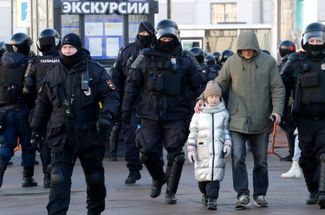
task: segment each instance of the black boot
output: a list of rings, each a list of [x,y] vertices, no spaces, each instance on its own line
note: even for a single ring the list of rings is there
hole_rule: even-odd
[[[293,162],[292,161],[292,156],[290,154],[285,157],[281,157],[280,160],[281,161]]]
[[[310,194],[309,195],[307,200],[306,198],[306,204],[310,205],[311,204],[317,204],[318,198],[318,190],[319,184],[318,186],[318,181],[315,180],[315,176],[317,169],[316,163],[314,166],[310,165],[311,161],[310,163],[304,162],[306,161],[301,159],[299,160],[299,164],[302,168],[302,170],[307,188]]]
[[[320,173],[319,188],[319,192],[318,203],[321,209],[325,209],[325,154],[321,154],[320,159],[321,157],[320,169]]]
[[[206,206],[207,206],[208,200],[207,196],[204,194],[202,194],[202,199],[201,200],[203,205]]]
[[[3,181],[4,173],[6,168],[1,166],[0,167],[0,188],[1,188]]]
[[[3,181],[4,173],[7,167],[7,163],[9,162],[4,161],[6,160],[0,159],[0,188],[1,188]]]
[[[33,178],[32,178],[34,170],[34,167],[24,167],[23,174],[23,178],[22,187],[30,187],[37,186],[37,182],[35,182]]]
[[[43,180],[43,187],[46,188],[50,188],[51,172],[51,167],[50,165],[48,166],[43,167],[43,175],[44,173]]]
[[[141,175],[139,171],[134,170],[130,170],[129,173],[129,174],[125,181],[125,184],[135,184],[137,180],[139,180],[141,177]]]
[[[177,191],[181,175],[183,167],[183,165],[185,161],[185,156],[183,151],[177,151],[179,152],[175,152],[171,153],[172,159],[173,157],[173,162],[172,166],[170,170],[170,175],[168,179],[167,187],[165,197],[165,203],[168,204],[176,204],[177,202],[175,195]]]
[[[217,210],[217,199],[208,199],[207,206],[208,209],[211,210]]]
[[[43,182],[43,187],[46,188],[50,188],[50,181],[51,177],[50,173],[44,173]],[[35,186],[38,184],[35,182],[37,184]]]
[[[167,178],[165,173],[163,169],[163,163],[160,156],[156,154],[142,154],[142,160],[153,180],[152,181],[152,185],[150,193],[150,198],[154,198],[158,197],[161,193],[161,189],[163,185],[167,182]]]
[[[325,192],[320,192],[319,194],[318,201],[319,206],[320,204],[320,209],[325,209]]]
[[[160,180],[154,180],[152,181],[152,185],[150,193],[150,197],[153,198],[154,198],[158,197],[161,193],[162,186],[167,182],[167,177],[165,176]]]
[[[319,194],[318,196],[318,192],[311,192],[308,197],[308,199],[306,199],[306,204],[311,205],[317,204]]]
[[[118,145],[120,131],[121,127],[120,123],[115,123],[112,129],[111,134],[109,139],[109,143],[110,155],[110,161],[117,161],[117,157]],[[134,181],[133,185],[135,183]]]

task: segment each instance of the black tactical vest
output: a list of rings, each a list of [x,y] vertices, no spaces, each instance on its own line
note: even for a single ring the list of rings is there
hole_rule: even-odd
[[[162,94],[170,95],[175,96],[183,95],[184,93],[185,80],[184,73],[180,68],[180,58],[174,58],[176,57],[168,58],[157,58],[151,57],[150,62],[149,70],[146,76],[146,85],[145,90],[151,93]]]
[[[2,65],[1,64],[0,73],[0,101],[3,102],[10,104],[15,104],[21,97],[23,84],[24,74],[26,68],[25,64],[23,64],[19,66],[14,68],[9,68]]]
[[[316,103],[325,104],[325,98],[324,94],[325,90],[325,60],[324,60],[317,62],[309,61],[309,67],[310,67],[309,71],[305,72],[301,75],[301,80],[302,100],[302,104],[307,104]]]

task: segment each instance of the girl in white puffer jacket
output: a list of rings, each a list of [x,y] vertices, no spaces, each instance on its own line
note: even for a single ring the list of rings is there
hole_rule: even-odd
[[[209,210],[217,210],[217,200],[221,181],[223,180],[225,168],[225,158],[231,154],[231,139],[228,128],[229,118],[229,114],[222,99],[221,90],[217,83],[214,81],[209,81],[204,92],[205,106],[200,113],[195,113],[192,118],[190,126],[190,133],[187,141],[188,157],[191,163],[194,162],[194,169],[195,177],[198,182],[199,189],[203,195],[202,202]]]

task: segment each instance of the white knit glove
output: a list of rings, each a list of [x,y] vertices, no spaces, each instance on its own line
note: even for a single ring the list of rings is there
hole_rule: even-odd
[[[191,146],[191,145],[187,147],[188,154],[186,155],[188,155],[188,159],[190,162],[191,163],[192,163],[197,160],[197,154],[195,146]]]
[[[232,147],[232,143],[231,140],[226,140],[224,143],[223,151],[224,153],[224,158],[226,158],[230,156],[231,154]]]

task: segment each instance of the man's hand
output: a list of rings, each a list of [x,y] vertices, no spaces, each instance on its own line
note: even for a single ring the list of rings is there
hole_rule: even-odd
[[[270,119],[278,125],[281,123],[281,116],[277,113],[272,113]]]
[[[194,111],[197,113],[201,111],[203,106],[204,106],[204,101],[200,99],[200,100],[197,101],[195,106]]]
[[[196,161],[197,159],[197,155],[196,148],[193,146],[189,146],[187,147],[188,155],[188,160],[192,163]]]
[[[103,137],[105,141],[110,137],[112,126],[113,124],[111,115],[108,113],[101,113],[101,114],[96,124],[97,130],[99,134],[99,135]]]
[[[40,151],[40,149],[42,145],[42,143],[44,139],[40,133],[41,132],[35,131],[37,130],[32,130],[31,135],[31,139],[30,143],[34,148],[35,150]]]

